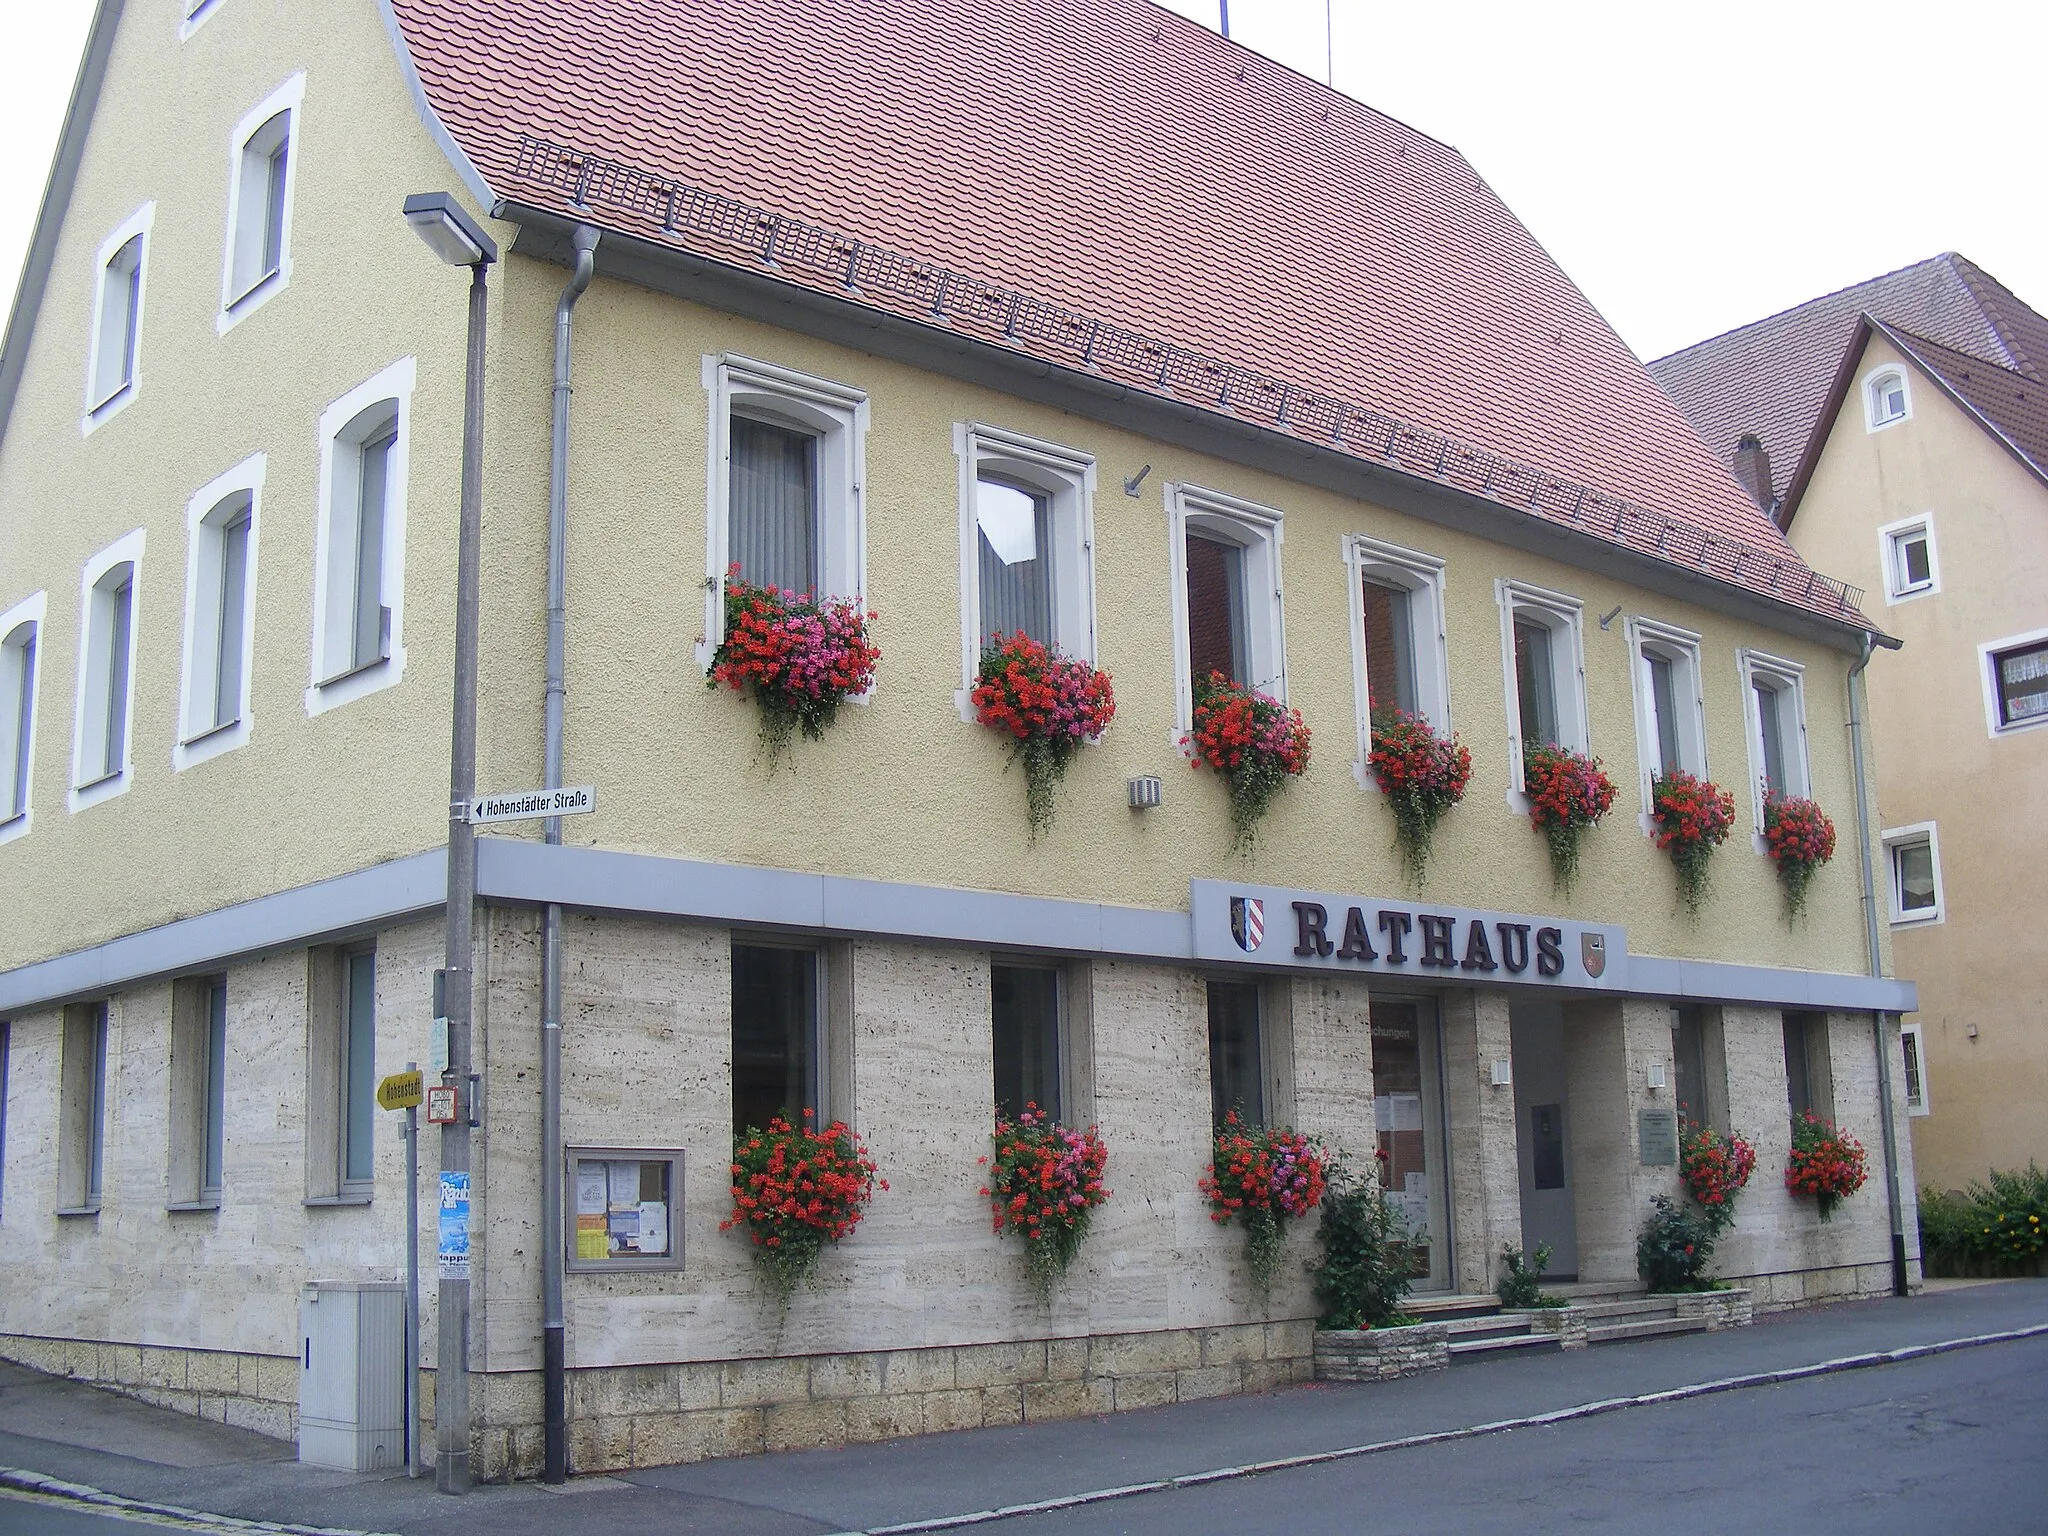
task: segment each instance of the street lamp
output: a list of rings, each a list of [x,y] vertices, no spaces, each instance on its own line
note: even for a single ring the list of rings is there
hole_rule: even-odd
[[[422,193],[405,198],[403,217],[443,262],[470,270],[459,521],[447,867],[446,936],[441,1012],[446,1020],[448,1051],[444,1082],[456,1088],[455,1120],[442,1126],[439,1211],[459,1210],[465,1232],[460,1254],[446,1253],[439,1262],[436,1394],[436,1486],[442,1493],[465,1494],[471,1485],[468,1339],[471,1302],[466,1229],[470,1189],[472,967],[476,851],[467,808],[475,790],[483,400],[487,269],[499,258],[496,243],[448,193]]]

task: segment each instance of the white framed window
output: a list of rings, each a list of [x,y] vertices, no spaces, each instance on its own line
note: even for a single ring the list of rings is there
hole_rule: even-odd
[[[1360,773],[1370,748],[1371,715],[1377,709],[1396,709],[1425,718],[1441,732],[1451,730],[1443,591],[1445,563],[1441,559],[1360,535],[1349,535],[1342,541],[1351,598],[1351,626]]]
[[[710,406],[707,463],[707,548],[705,628],[697,659],[706,668],[723,636],[723,584],[733,566],[747,582],[828,598],[862,600],[865,590],[865,530],[862,500],[869,405],[864,391],[732,353],[703,358],[703,380]]]
[[[1906,1108],[1910,1116],[1926,1116],[1931,1110],[1928,1090],[1922,1026],[1919,1022],[1902,1023],[1900,1028]]]
[[[187,505],[188,546],[179,740],[172,754],[176,772],[245,743],[250,733],[250,676],[254,653],[253,628],[258,515],[267,457],[259,452],[201,489]]]
[[[1281,558],[1284,518],[1279,510],[1194,486],[1170,483],[1167,488],[1176,672],[1176,742],[1192,727],[1194,681],[1217,672],[1284,703],[1287,696]]]
[[[370,1203],[374,1193],[375,1169],[378,998],[377,949],[372,942],[308,950],[305,1126],[307,1205],[326,1206]]]
[[[302,72],[292,76],[238,122],[229,139],[229,191],[221,308],[215,324],[223,334],[288,284],[291,264],[290,239],[298,149],[297,134],[306,75]]]
[[[1094,663],[1093,505],[1096,476],[1095,460],[1084,453],[974,421],[954,425],[954,445],[959,464],[963,674],[960,708],[971,719],[967,696],[977,674],[981,649],[994,635],[1024,633],[1076,659]]]
[[[317,714],[398,682],[404,672],[403,622],[407,482],[410,438],[410,402],[417,374],[414,357],[399,360],[328,407],[319,420],[320,468],[311,680],[306,696],[308,714]]]
[[[1879,529],[1881,561],[1885,576],[1887,601],[1894,602],[1939,592],[1939,573],[1931,515],[1888,524]]]
[[[1868,431],[1873,432],[1909,419],[1911,412],[1910,393],[1904,370],[1897,365],[1887,364],[1866,375],[1862,391]]]
[[[72,780],[67,806],[74,813],[127,790],[130,781],[137,601],[140,565],[146,538],[139,528],[95,555],[84,567],[81,590],[81,626]]]
[[[169,1072],[168,1208],[173,1211],[218,1209],[223,1185],[228,988],[227,976],[217,976],[181,979],[173,984]]]
[[[2048,630],[2038,630],[1981,645],[1979,651],[1988,729],[1994,737],[2048,724]]]
[[[39,685],[40,642],[47,595],[38,591],[0,616],[0,843],[27,834],[31,820],[36,707]]]
[[[1679,769],[1703,778],[1708,776],[1700,635],[1637,615],[1626,621],[1625,632],[1631,655],[1640,778],[1644,804],[1648,806],[1652,779]]]
[[[155,205],[153,201],[139,207],[101,244],[95,260],[94,310],[90,336],[82,432],[88,434],[128,405],[139,391],[139,342],[144,311],[148,250]]]
[[[1881,831],[1881,842],[1885,852],[1889,885],[1891,922],[1895,925],[1935,924],[1943,921],[1944,909],[1936,824],[1930,821]]]
[[[1506,709],[1509,728],[1511,802],[1525,788],[1524,759],[1529,748],[1552,744],[1581,754],[1590,751],[1583,654],[1583,606],[1577,598],[1510,579],[1496,581],[1496,595],[1500,611]]]
[[[220,7],[222,0],[179,0],[180,21],[178,31],[179,40],[183,41],[192,36],[201,25],[215,14]]]
[[[1798,663],[1745,648],[1737,653],[1747,725],[1755,847],[1763,851],[1764,802],[1771,796],[1797,798],[1810,795],[1806,719],[1803,698],[1803,668]]]

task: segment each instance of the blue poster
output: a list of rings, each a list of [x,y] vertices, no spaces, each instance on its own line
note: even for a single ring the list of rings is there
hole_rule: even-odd
[[[440,1175],[440,1191],[438,1229],[438,1272],[441,1279],[468,1279],[470,1272],[470,1176],[468,1172],[443,1171]]]

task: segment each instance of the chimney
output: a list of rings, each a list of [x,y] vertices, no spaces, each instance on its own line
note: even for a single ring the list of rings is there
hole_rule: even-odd
[[[1731,463],[1735,477],[1761,509],[1768,513],[1773,512],[1776,502],[1773,490],[1770,456],[1754,433],[1745,433],[1740,438],[1732,456]]]

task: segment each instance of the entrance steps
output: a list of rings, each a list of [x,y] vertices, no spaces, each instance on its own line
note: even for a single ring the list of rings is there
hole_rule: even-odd
[[[1562,1340],[1555,1334],[1535,1331],[1527,1313],[1505,1311],[1494,1297],[1456,1296],[1410,1300],[1407,1310],[1426,1322],[1442,1324],[1450,1363],[1509,1352],[1552,1351],[1562,1347]]]
[[[1667,1335],[1708,1331],[1710,1324],[1704,1314],[1681,1315],[1681,1304],[1676,1296],[1659,1295],[1573,1305],[1585,1315],[1587,1344],[1615,1342]]]

